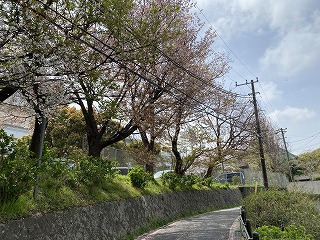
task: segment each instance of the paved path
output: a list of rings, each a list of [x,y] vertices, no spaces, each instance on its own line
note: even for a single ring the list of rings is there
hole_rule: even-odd
[[[240,208],[238,207],[236,208],[228,209],[210,212],[192,217],[180,220],[172,223],[161,228],[140,236],[135,240],[196,240],[236,240],[240,239],[239,234],[239,228],[240,230],[239,222]]]

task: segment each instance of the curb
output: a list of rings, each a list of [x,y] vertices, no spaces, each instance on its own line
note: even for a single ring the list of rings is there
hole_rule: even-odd
[[[229,236],[228,240],[239,240],[243,239],[241,238],[240,221],[240,217],[241,216],[237,217],[235,221],[233,223],[229,231]]]

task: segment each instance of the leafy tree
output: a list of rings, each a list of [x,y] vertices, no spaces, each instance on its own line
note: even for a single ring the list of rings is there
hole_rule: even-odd
[[[174,7],[166,6],[166,11],[162,11],[164,6],[152,1],[135,2],[133,5],[131,1],[110,1],[91,10],[95,14],[89,15],[98,19],[97,25],[87,24],[85,29],[78,27],[77,31],[82,32],[81,41],[75,41],[68,49],[68,53],[62,56],[67,72],[73,73],[72,77],[75,81],[72,91],[74,95],[74,102],[79,104],[85,118],[89,150],[89,155],[99,156],[101,149],[125,138],[134,132],[137,128],[136,122],[140,119],[133,112],[126,109],[128,99],[132,99],[130,91],[136,81],[147,82],[145,86],[152,85],[150,81],[151,75],[147,73],[145,69],[138,64],[154,61],[150,54],[154,53],[153,46],[150,46],[150,42],[159,44],[163,44],[168,37],[167,33],[175,31],[170,27],[165,27],[165,24],[174,24],[176,16],[169,16],[176,12],[178,4]],[[115,119],[119,122],[118,127],[111,137],[104,138],[107,129],[113,124]],[[159,21],[161,14],[167,14],[168,19]],[[73,20],[75,16],[70,16],[69,12],[64,13],[68,18]],[[85,5],[79,12],[91,7],[91,5]],[[154,38],[150,38],[149,32],[153,34]],[[73,59],[71,65],[69,59]],[[99,110],[95,109],[97,105]]]
[[[208,31],[203,39],[199,40],[197,37],[201,29],[201,23],[199,23],[197,18],[190,13],[191,4],[186,1],[182,1],[185,5],[181,4],[181,8],[177,15],[179,22],[179,27],[174,37],[170,39],[162,45],[154,45],[156,52],[152,54],[156,57],[154,62],[148,62],[145,68],[149,68],[160,77],[155,78],[154,84],[148,84],[144,81],[137,81],[133,89],[135,98],[132,101],[129,106],[134,112],[136,116],[140,116],[136,120],[141,137],[146,148],[152,154],[155,139],[162,139],[165,135],[165,130],[169,129],[171,139],[178,137],[172,132],[175,128],[178,136],[180,132],[175,126],[176,122],[179,125],[189,121],[192,117],[185,121],[187,113],[195,109],[196,102],[200,100],[200,94],[204,99],[208,92],[208,85],[212,84],[214,79],[224,74],[227,69],[227,60],[224,55],[217,54],[215,55],[209,50],[215,36],[213,32]],[[181,158],[178,153],[177,145],[173,143],[174,155],[180,164]],[[153,172],[153,161],[147,163],[147,169]],[[177,171],[182,174],[178,163]],[[208,62],[207,58],[212,58],[213,60]]]
[[[78,110],[74,107],[68,107],[64,106],[57,109],[57,111],[51,116],[46,132],[46,140],[50,145],[57,153],[58,157],[67,157],[71,156],[75,153],[80,154],[84,147],[85,129],[85,124],[83,116],[80,110]]]
[[[297,163],[299,167],[301,167],[304,171],[305,174],[310,176],[312,178],[313,173],[319,171],[320,171],[320,148],[310,152],[304,153],[299,155],[297,159],[298,159]]]
[[[7,96],[18,90],[24,97],[36,114],[34,130],[30,148],[32,152],[37,153],[39,149],[39,142],[41,125],[44,117],[54,108],[63,101],[65,96],[64,89],[65,84],[62,77],[52,71],[60,62],[56,53],[62,42],[60,36],[62,35],[54,28],[52,28],[50,22],[46,21],[39,13],[47,14],[47,7],[52,4],[53,1],[46,2],[47,6],[31,1],[27,2],[19,1],[0,1],[1,9],[1,28],[2,34],[0,53],[1,58],[0,67],[1,71],[0,82]]]
[[[161,151],[161,147],[159,143],[155,142],[154,150],[152,153],[152,155],[146,148],[143,142],[139,140],[134,140],[127,144],[126,145],[125,149],[130,152],[130,154],[134,160],[134,161],[140,165],[142,165],[154,158],[159,157],[159,155]]]
[[[2,81],[0,85],[18,87],[35,112],[36,118],[31,147],[32,151],[37,152],[42,121],[58,105],[72,100],[80,106],[86,125],[87,140],[89,148],[89,155],[99,157],[102,149],[127,137],[138,129],[148,150],[152,153],[155,140],[161,136],[165,125],[185,116],[172,117],[186,112],[176,102],[185,102],[194,92],[205,95],[203,91],[211,80],[223,75],[227,70],[227,61],[223,55],[213,53],[209,50],[215,35],[209,30],[203,39],[197,40],[201,25],[191,12],[192,3],[187,0],[172,1],[160,0],[141,1],[121,0],[111,0],[94,3],[82,0],[72,1],[49,1],[43,2],[27,1],[29,2],[2,1],[4,25],[2,30],[6,33],[1,41],[4,45],[0,48]],[[204,80],[199,82],[194,73]],[[207,57],[213,57],[211,61],[207,61]]]
[[[210,160],[206,174],[206,177],[211,177],[213,169],[217,163],[220,163],[222,167],[222,171],[224,171],[224,163],[233,159],[238,159],[239,162],[248,148],[251,140],[253,137],[253,114],[249,105],[249,102],[230,94],[218,94],[212,97],[210,104],[214,106],[214,111],[209,112],[201,121],[201,123],[207,134],[207,141],[209,146],[207,155],[209,156]]]

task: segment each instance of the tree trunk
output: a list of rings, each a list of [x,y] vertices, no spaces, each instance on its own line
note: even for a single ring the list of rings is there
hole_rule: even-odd
[[[183,169],[183,160],[177,148],[177,142],[178,141],[174,140],[172,142],[172,151],[175,157],[175,173],[176,173],[181,176],[185,175],[184,174]]]
[[[99,159],[102,149],[104,148],[122,140],[123,140],[129,136],[135,131],[137,130],[137,126],[133,124],[133,120],[129,121],[129,122],[125,127],[118,130],[114,135],[110,137],[106,140],[103,140],[103,136],[106,132],[108,121],[111,119],[107,119],[102,127],[98,130],[98,124],[96,120],[93,105],[93,100],[88,98],[86,101],[86,106],[83,102],[80,96],[77,96],[79,104],[85,120],[86,125],[86,129],[88,144],[88,155],[94,157],[98,157]]]
[[[145,148],[146,148],[148,153],[150,153],[150,157],[153,158],[154,153],[155,137],[153,136],[150,137],[150,140],[149,140],[145,131],[140,127],[138,127],[140,133],[141,139]],[[154,173],[154,164],[153,159],[148,159],[145,163],[145,169],[147,172]]]
[[[183,160],[179,151],[178,150],[178,138],[180,130],[180,128],[177,124],[175,134],[171,141],[172,147],[172,151],[175,157],[175,173],[176,173],[181,176],[185,175],[184,174],[183,169]]]
[[[212,176],[212,174],[214,166],[211,164],[210,164],[206,172],[205,177],[206,178],[208,178]]]
[[[146,164],[146,171],[149,172],[153,174],[154,172],[154,144],[155,138],[151,137],[150,141],[149,142],[148,149],[148,153],[152,154],[150,156],[151,160],[150,158],[149,160]]]
[[[184,174],[183,167],[183,160],[179,151],[178,150],[178,140],[180,132],[180,128],[181,120],[182,116],[181,109],[179,109],[177,114],[177,118],[175,127],[175,131],[174,135],[171,139],[172,149],[172,151],[175,157],[175,173],[176,173],[181,176],[185,175]]]
[[[90,133],[88,133],[88,155],[92,157],[99,158],[100,158],[101,150],[102,150],[100,146],[101,140],[97,135]]]

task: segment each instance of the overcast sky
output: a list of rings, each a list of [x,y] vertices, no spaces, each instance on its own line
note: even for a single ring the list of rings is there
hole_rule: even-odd
[[[229,53],[232,60],[232,68],[226,77],[228,88],[234,88],[235,82],[244,83],[245,79],[249,80],[259,78],[259,83],[256,84],[256,90],[261,93],[257,100],[264,110],[263,114],[269,116],[275,128],[287,128],[286,138],[289,149],[292,153],[297,154],[313,150],[320,147],[320,83],[319,79],[320,67],[320,0],[196,0],[198,9],[202,10],[201,20],[206,23],[205,28],[212,27],[217,30],[218,36],[212,48]],[[243,86],[232,90],[246,95],[250,91],[249,87]]]

